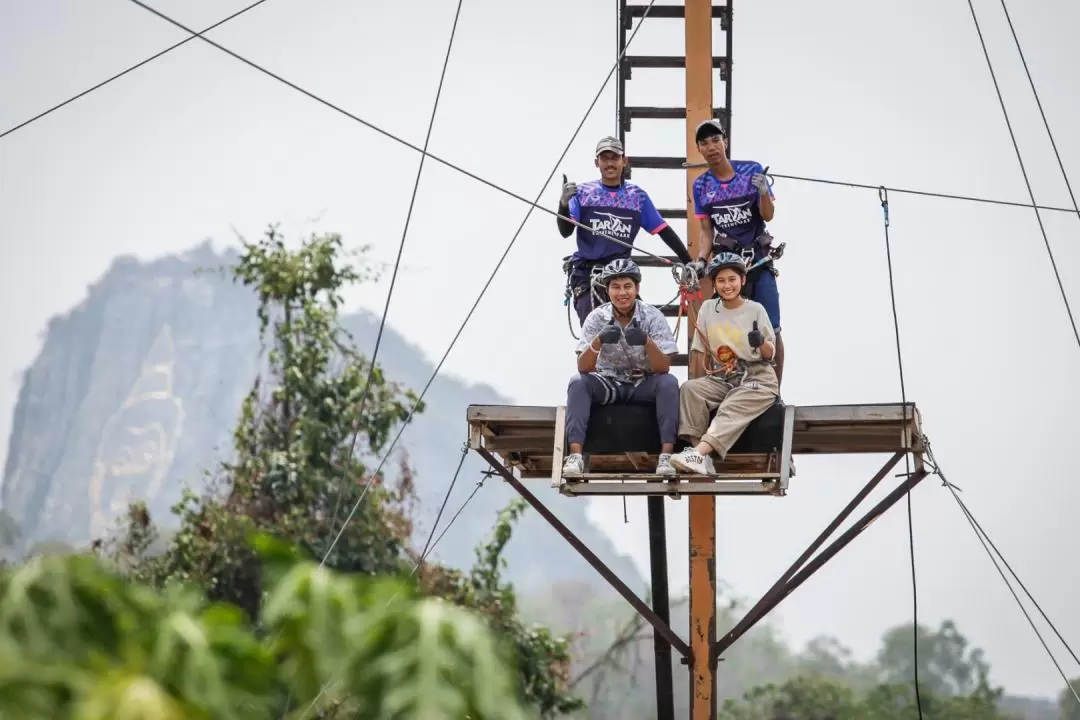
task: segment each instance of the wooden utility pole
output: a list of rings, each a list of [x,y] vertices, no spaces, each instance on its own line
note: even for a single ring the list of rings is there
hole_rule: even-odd
[[[717,713],[715,663],[713,657],[713,648],[716,642],[716,578],[715,565],[716,543],[716,496],[701,495],[689,497],[689,579],[690,643],[692,654],[690,673],[691,720],[715,720]],[[712,54],[712,0],[685,0],[685,15],[686,158],[688,163],[698,163],[703,160],[696,148],[695,131],[697,125],[713,116]],[[694,215],[692,188],[694,181],[704,170],[688,167],[686,180],[687,196],[687,235],[692,257],[697,258],[702,243],[712,242],[700,232],[700,225]],[[692,343],[697,314],[692,307],[688,315],[687,342]],[[707,287],[705,297],[711,295]]]

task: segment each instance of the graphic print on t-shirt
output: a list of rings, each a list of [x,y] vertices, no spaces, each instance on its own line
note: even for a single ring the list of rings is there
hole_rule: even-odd
[[[758,189],[751,183],[751,176],[764,172],[762,166],[758,162],[744,161],[731,161],[735,175],[730,181],[721,181],[709,170],[696,179],[693,186],[693,194],[696,218],[710,218],[716,232],[725,234],[734,239],[742,246],[749,246],[766,227],[760,213]],[[769,196],[774,197],[770,188]]]
[[[569,203],[569,216],[591,229],[577,228],[577,250],[574,254],[574,259],[593,260],[628,256],[631,248],[608,239],[609,237],[631,246],[641,228],[652,234],[660,232],[667,225],[644,190],[631,183],[624,183],[616,190],[603,185],[601,181],[591,181],[581,184]]]
[[[741,359],[734,348],[742,349],[744,353],[748,352],[749,347],[741,331],[736,325],[728,322],[710,324],[707,334],[709,345],[712,351],[710,360],[714,374],[725,378],[735,374],[741,373],[746,370],[746,362]]]

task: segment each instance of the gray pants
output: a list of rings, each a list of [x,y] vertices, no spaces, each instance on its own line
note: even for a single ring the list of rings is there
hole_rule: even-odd
[[[750,423],[762,414],[775,403],[778,392],[777,378],[772,366],[765,364],[750,365],[746,378],[733,389],[723,382],[711,377],[696,378],[683,383],[680,389],[680,412],[679,435],[685,439],[698,438],[712,447],[722,460]],[[709,413],[716,408],[715,418],[709,422]]]
[[[661,443],[674,443],[677,438],[679,410],[679,380],[669,373],[652,374],[635,387],[629,384],[621,384],[592,373],[579,373],[570,380],[567,393],[566,430],[568,443],[584,444],[592,406],[619,403],[655,403]]]

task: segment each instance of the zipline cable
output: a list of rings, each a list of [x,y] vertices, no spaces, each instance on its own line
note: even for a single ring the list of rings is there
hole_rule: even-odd
[[[357,420],[353,433],[347,458],[352,458],[361,429],[364,405],[368,395],[375,371],[377,359],[386,324],[389,309],[400,267],[404,248],[413,213],[430,141],[459,22],[463,0],[458,1],[425,138],[423,148],[424,152],[420,158],[397,252],[373,351],[370,358],[367,376],[358,405]],[[347,482],[341,477],[332,515],[331,528],[336,526],[341,503]]]
[[[1035,197],[1009,116],[978,19],[972,0],[967,0],[971,15],[1004,118],[1027,190],[1031,201],[1032,207],[1037,205]],[[1035,207],[1035,214],[1051,264],[1078,347],[1080,347],[1080,335],[1057,265],[1039,209]]]
[[[251,4],[198,32],[191,31],[188,37],[154,54],[101,82],[94,85],[71,97],[0,133],[0,139],[34,122],[106,85],[151,62],[216,28],[267,2],[267,0],[258,0]]]
[[[371,486],[411,421],[417,409],[439,373],[441,369],[514,245],[520,236],[538,202],[547,188],[603,93],[607,85],[641,26],[643,21],[648,15],[656,0],[650,0],[642,18],[627,42],[622,55],[611,68],[551,170],[537,195],[536,201],[529,203],[530,207],[492,271],[411,409],[407,417],[401,424],[391,444],[380,461],[377,468],[369,477],[363,491],[344,520],[342,526],[326,554],[332,551],[348,524],[359,508]]]
[[[1073,697],[1080,705],[1080,696],[1048,645],[998,562],[998,557],[1009,571],[1058,638],[1076,661],[1080,663],[1075,653],[1016,574],[983,528],[978,522],[971,511],[960,497],[955,486],[947,480],[927,441],[926,455],[933,472],[941,478],[942,485],[947,488],[960,508],[976,536],[1022,612]]]
[[[885,249],[887,262],[889,288],[895,338],[904,427],[908,427],[908,410],[900,333],[896,301],[889,229],[890,225],[888,195],[887,190],[883,187],[878,189],[879,199],[883,212]],[[913,636],[913,660],[915,697],[919,720],[923,719],[923,712],[919,678],[919,648],[918,597],[911,492],[909,488],[906,497],[913,612],[912,632]],[[906,478],[911,476],[910,452],[905,452]]]
[[[531,201],[498,184],[488,180],[419,147],[321,97],[227,48],[219,43],[200,35],[199,39],[255,69],[335,111],[402,145],[475,180],[497,191],[522,202],[530,206],[530,215],[533,209],[537,209],[590,232],[596,237],[602,238],[655,259],[666,266],[675,264],[666,258],[652,253],[620,239],[598,232],[578,221],[539,205],[540,195],[535,201]],[[151,7],[141,0],[129,0],[133,3],[175,26],[191,34],[197,34],[178,21]]]
[[[1073,209],[1080,218],[1080,206],[1074,193],[1047,118],[1029,68],[1009,12],[1005,0],[1001,0],[1001,5],[1026,75],[1033,94],[1042,120],[1047,133],[1056,159],[1060,169],[1070,198],[1073,204]]]

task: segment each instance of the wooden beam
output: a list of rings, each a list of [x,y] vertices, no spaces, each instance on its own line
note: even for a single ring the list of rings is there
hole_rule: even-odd
[[[689,500],[690,645],[691,649],[690,686],[691,720],[716,720],[717,714],[715,666],[712,662],[712,649],[716,641],[716,607],[715,538],[716,508],[714,495],[694,495]],[[697,125],[711,117],[713,105],[712,70],[712,0],[685,0],[685,45],[686,157],[688,162],[695,163],[703,159],[698,151],[694,137]],[[694,215],[692,192],[694,180],[704,171],[700,168],[688,168],[686,173],[687,211],[687,234],[691,257],[696,259],[704,243],[711,245],[711,238],[703,237]],[[688,354],[696,319],[696,308],[691,307],[688,313],[686,338]]]

